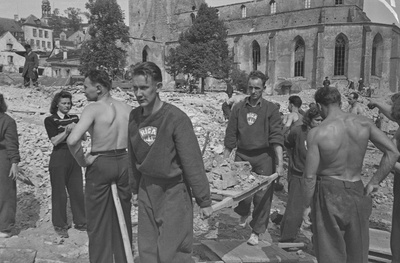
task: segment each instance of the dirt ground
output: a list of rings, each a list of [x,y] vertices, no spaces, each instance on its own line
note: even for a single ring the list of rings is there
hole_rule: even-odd
[[[59,87],[41,85],[38,89],[30,88],[22,88],[20,84],[8,83],[0,86],[0,93],[4,94],[9,107],[8,113],[17,121],[21,155],[22,159],[20,167],[36,186],[30,186],[18,181],[18,202],[16,224],[12,238],[0,239],[0,247],[35,249],[37,253],[36,262],[65,262],[88,263],[88,241],[86,233],[78,231],[73,228],[69,230],[70,237],[62,240],[54,231],[51,221],[51,189],[48,171],[49,156],[52,150],[52,146],[46,134],[43,124],[44,118],[49,115],[49,108],[52,96],[62,88],[69,90],[74,94],[74,106],[70,113],[80,113],[87,102],[79,87]],[[223,93],[207,93],[203,95],[168,92],[161,92],[162,99],[177,106],[187,113],[192,120],[201,149],[205,142],[206,133],[210,131],[210,142],[207,146],[204,156],[205,166],[222,161],[223,141],[226,125],[220,108],[227,95]],[[246,240],[249,236],[251,231],[249,227],[243,229],[237,226],[238,216],[229,209],[225,209],[220,212],[216,213],[207,221],[203,221],[196,217],[194,227],[196,244],[204,239],[239,239]],[[379,191],[374,198],[372,215],[370,221],[373,228],[390,231],[393,196],[393,175],[389,175],[382,183]],[[371,178],[379,163],[381,153],[371,144],[368,148],[362,174],[362,178],[365,183]],[[275,194],[271,212],[284,213],[287,196],[287,182],[283,177],[284,190]],[[126,102],[134,107],[138,104],[133,99],[132,93],[116,88],[112,92],[116,98]],[[261,238],[270,242],[277,242],[279,235],[279,225],[270,222],[268,232]],[[264,96],[267,99],[281,104],[281,110],[287,114],[287,105],[288,95]],[[304,229],[298,238],[308,244],[304,251],[312,253],[310,241],[311,234],[309,229]],[[314,90],[298,93],[306,106],[311,102]],[[386,121],[384,125],[385,131],[390,135],[398,126]],[[202,253],[195,245],[194,256],[199,260],[207,260]],[[132,212],[132,220],[136,222],[136,208]],[[137,225],[133,229],[135,244],[136,242]],[[368,111],[369,117],[373,118],[376,112]],[[89,142],[84,145],[89,151]],[[347,106],[345,101],[343,107]],[[302,256],[300,252],[296,254]]]

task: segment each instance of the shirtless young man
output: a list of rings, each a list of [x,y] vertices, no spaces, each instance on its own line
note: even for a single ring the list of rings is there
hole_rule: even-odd
[[[315,99],[325,120],[317,127],[308,132],[307,141],[308,148],[304,178],[305,205],[312,203],[313,240],[316,256],[319,263],[335,263],[339,262],[356,263],[368,263],[369,235],[369,218],[372,208],[372,201],[370,194],[378,190],[380,182],[385,178],[392,168],[400,155],[396,147],[386,135],[376,127],[372,121],[365,117],[343,112],[341,108],[341,95],[336,88],[326,87],[316,90]],[[364,157],[368,143],[368,139],[372,141],[376,147],[384,153],[378,169],[365,188],[361,180],[361,171]]]
[[[351,113],[359,115],[364,115],[365,112],[363,108],[358,101],[359,95],[355,92],[353,92],[349,94],[348,101],[350,106],[349,111],[349,113]]]
[[[128,171],[129,160],[127,151],[128,139],[128,123],[131,106],[112,98],[110,94],[111,82],[106,72],[94,70],[87,73],[84,83],[84,91],[88,101],[95,101],[84,108],[80,120],[70,134],[67,141],[70,150],[80,166],[86,167],[86,186],[85,193],[87,224],[87,228],[89,239],[89,252],[90,262],[96,263],[125,262],[126,260],[122,238],[113,201],[111,187],[112,182],[116,183],[120,200],[124,214],[130,240],[132,240],[131,221],[130,213],[131,209],[131,192],[129,184]],[[87,130],[91,136],[91,154],[84,155],[81,143],[81,139]]]
[[[303,123],[303,116],[301,112],[300,113],[302,102],[302,101],[300,97],[296,95],[294,95],[289,97],[289,103],[288,108],[290,113],[285,116],[284,117],[283,121],[284,127],[284,133],[289,130],[292,126],[302,125]]]

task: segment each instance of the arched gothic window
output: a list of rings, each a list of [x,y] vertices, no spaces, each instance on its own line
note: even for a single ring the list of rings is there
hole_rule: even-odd
[[[253,41],[252,46],[252,50],[253,66],[253,70],[257,70],[258,66],[258,65],[260,62],[261,61],[260,46],[257,41]]]
[[[371,68],[371,75],[376,76],[381,76],[382,74],[382,70],[383,50],[383,40],[382,36],[378,33],[374,38],[372,48]]]
[[[298,39],[295,44],[294,55],[294,76],[297,77],[304,77],[304,71],[305,51],[305,44],[303,39],[299,38]]]
[[[347,52],[348,52],[347,40],[344,35],[340,35],[336,38],[335,45],[334,66],[334,75],[346,75],[346,71],[347,59],[348,56]]]

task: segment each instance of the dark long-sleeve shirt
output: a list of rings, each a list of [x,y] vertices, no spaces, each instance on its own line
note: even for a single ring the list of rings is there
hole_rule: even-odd
[[[226,131],[224,144],[226,148],[232,149],[236,148],[244,150],[255,150],[267,148],[273,144],[277,144],[283,146],[283,138],[281,118],[278,107],[273,103],[261,98],[255,107],[251,106],[247,97],[246,99],[240,102],[233,107]]]
[[[306,144],[308,129],[305,125],[298,126],[292,127],[289,133],[285,138],[285,147],[290,150],[291,156],[291,168],[294,173],[300,175],[303,173],[305,165],[307,151]]]
[[[197,139],[194,133],[192,124],[188,116],[176,107],[170,104],[164,102],[163,107],[157,112],[145,118],[142,114],[143,108],[139,107],[133,110],[130,115],[128,132],[129,132],[128,150],[133,173],[133,182],[131,182],[133,193],[136,194],[138,190],[140,178],[142,176],[165,180],[172,179],[182,176],[190,187],[197,202],[200,207],[208,207],[211,203],[209,184],[205,171],[201,153]]]
[[[20,162],[19,147],[17,128],[15,120],[8,115],[4,113],[0,113],[0,151],[4,149],[7,153],[7,156],[11,163],[16,163]]]
[[[73,123],[78,123],[79,119],[77,115],[65,115],[64,119],[61,119],[57,113],[55,113],[50,116],[46,117],[44,121],[45,128],[47,132],[49,139],[50,139],[65,131],[65,127],[70,124]],[[53,151],[61,148],[67,148],[66,139],[65,140],[61,142],[56,146],[53,147]]]

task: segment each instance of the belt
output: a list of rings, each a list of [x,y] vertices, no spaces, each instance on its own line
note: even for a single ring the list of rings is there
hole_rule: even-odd
[[[321,182],[322,183],[326,183],[334,185],[342,188],[349,189],[355,189],[359,187],[361,183],[362,187],[363,185],[363,184],[361,180],[355,181],[354,182],[342,180],[330,177],[331,176],[317,176],[317,181]]]
[[[109,150],[105,151],[101,151],[91,152],[91,155],[116,155],[120,154],[127,153],[127,148],[123,148],[121,149]]]

